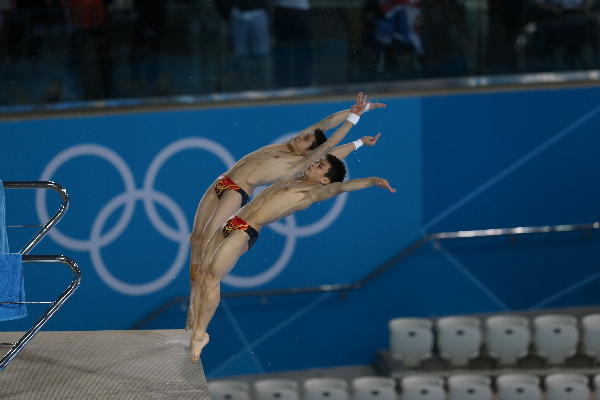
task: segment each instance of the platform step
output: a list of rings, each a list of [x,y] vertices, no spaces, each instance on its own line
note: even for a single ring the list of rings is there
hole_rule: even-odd
[[[57,331],[39,332],[19,354],[0,374],[0,397],[4,400],[29,399],[181,399],[210,400],[205,375],[201,363],[191,364],[189,358],[189,333],[184,330],[133,330],[129,331]],[[10,339],[12,332],[0,332],[0,338]]]

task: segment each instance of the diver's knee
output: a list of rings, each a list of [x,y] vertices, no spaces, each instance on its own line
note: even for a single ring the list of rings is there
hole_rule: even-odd
[[[211,291],[218,290],[220,287],[220,280],[209,271],[206,271],[203,277],[203,282],[205,290]]]
[[[200,230],[195,230],[197,229],[193,230],[189,238],[190,244],[193,247],[197,247],[201,246],[203,239],[202,231]]]

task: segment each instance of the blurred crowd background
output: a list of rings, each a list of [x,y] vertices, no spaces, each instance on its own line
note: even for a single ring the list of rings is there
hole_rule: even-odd
[[[0,105],[38,104],[73,101],[201,94],[404,80],[598,69],[599,16],[593,0],[104,0],[0,0]]]

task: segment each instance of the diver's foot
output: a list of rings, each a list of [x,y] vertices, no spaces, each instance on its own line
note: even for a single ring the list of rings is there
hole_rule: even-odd
[[[199,359],[201,352],[206,345],[209,341],[209,336],[206,332],[201,339],[195,339],[193,336],[190,341],[190,345],[191,363],[197,363]]]

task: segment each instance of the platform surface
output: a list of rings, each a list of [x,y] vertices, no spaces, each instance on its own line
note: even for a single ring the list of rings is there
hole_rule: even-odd
[[[201,363],[191,364],[189,358],[189,333],[184,330],[135,330],[137,331],[39,332],[11,362],[0,373],[0,399],[62,399],[183,399],[210,400],[205,376]],[[21,336],[12,332],[0,332],[0,342],[15,342]],[[8,351],[8,347],[0,346],[2,356]]]

